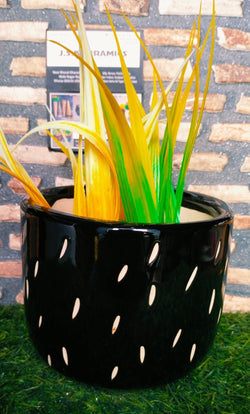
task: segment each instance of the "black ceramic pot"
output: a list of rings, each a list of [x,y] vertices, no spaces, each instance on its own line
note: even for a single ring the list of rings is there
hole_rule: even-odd
[[[63,373],[85,382],[111,387],[140,387],[169,382],[181,377],[197,366],[207,353],[214,339],[222,311],[228,263],[230,238],[233,217],[230,208],[222,201],[193,193],[185,193],[183,207],[210,214],[210,218],[206,220],[179,224],[147,225],[116,223],[84,219],[31,205],[27,199],[22,201],[23,271],[25,290],[25,310],[31,338],[42,357],[53,367]],[[73,187],[62,187],[45,190],[44,194],[50,203],[60,198],[72,197]]]

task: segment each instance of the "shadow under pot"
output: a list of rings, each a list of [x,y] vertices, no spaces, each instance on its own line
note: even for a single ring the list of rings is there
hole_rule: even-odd
[[[97,384],[108,387],[130,388],[149,386],[170,382],[184,376],[200,363],[212,345],[222,311],[228,264],[233,217],[230,208],[220,200],[200,194],[186,192],[183,199],[182,219],[186,222],[175,224],[133,224],[86,219],[33,205],[26,198],[21,202],[22,220],[22,247],[25,308],[27,322],[31,338],[36,348],[49,365],[66,375],[90,384]],[[45,190],[44,194],[51,206],[56,200],[73,197],[73,187],[62,187]]]

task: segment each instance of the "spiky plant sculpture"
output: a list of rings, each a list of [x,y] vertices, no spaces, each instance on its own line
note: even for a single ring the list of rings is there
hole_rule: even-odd
[[[143,42],[125,15],[124,18],[137,37],[153,67],[154,81],[151,109],[147,114],[138,98],[127,69],[115,29],[108,10],[107,13],[117,46],[128,100],[130,122],[127,121],[121,108],[103,80],[92,56],[88,44],[79,1],[73,0],[75,15],[63,13],[79,45],[79,53],[75,53],[64,46],[60,45],[78,59],[80,68],[80,121],[52,121],[34,128],[19,141],[18,145],[35,132],[46,129],[71,162],[74,181],[74,203],[73,214],[103,220],[122,220],[135,223],[172,223],[179,222],[185,179],[190,159],[203,114],[211,72],[215,38],[215,6],[213,2],[213,15],[204,42],[200,45],[201,9],[199,14],[198,23],[194,22],[191,32],[184,63],[170,84],[165,90],[157,68]],[[35,187],[27,173],[15,158],[14,153],[10,151],[2,130],[0,128],[0,140],[2,153],[0,169],[20,180],[33,202],[48,208],[50,207],[39,190]],[[174,189],[172,181],[172,166],[177,134],[193,82],[195,90],[191,124],[176,188]],[[53,128],[79,133],[79,144],[78,157],[74,154],[66,139],[61,143],[49,131]],[[200,62],[211,31],[211,43],[206,82],[201,102],[200,99]],[[194,44],[197,37],[195,61],[189,81],[184,86],[184,77]],[[166,126],[162,143],[159,138],[159,116],[164,108],[166,115]],[[177,84],[171,108],[168,103],[168,94],[175,82]],[[82,151],[83,139],[85,143],[85,165],[83,165]],[[159,87],[161,94],[159,99],[157,90]]]

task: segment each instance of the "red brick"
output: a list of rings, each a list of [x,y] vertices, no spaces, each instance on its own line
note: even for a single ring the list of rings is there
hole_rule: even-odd
[[[215,153],[193,153],[191,157],[189,166],[189,170],[206,171],[221,172],[228,163],[228,156],[223,154]],[[174,154],[173,161],[173,169],[180,169],[182,161],[183,154]]]
[[[188,47],[189,39],[191,31],[189,30],[180,29],[150,28],[144,28],[144,43],[147,45],[154,45],[159,46],[164,45],[171,46]],[[196,46],[197,42],[197,38],[196,36],[194,43]]]
[[[235,214],[234,219],[234,229],[250,229],[250,215],[245,215]]]
[[[215,65],[212,67],[214,72],[215,80],[216,83],[249,83],[250,81],[250,67],[242,65],[234,64],[221,64],[219,65]]]
[[[26,193],[23,186],[22,185],[17,179],[14,178],[10,180],[7,185],[11,189],[13,193],[17,194],[21,194],[25,195]],[[40,177],[31,177],[32,180],[36,187],[39,187],[42,181]]]
[[[184,60],[183,58],[170,59],[162,58],[153,59],[162,79],[162,81],[168,81],[172,80],[178,71],[182,64],[183,64]],[[152,81],[153,79],[153,69],[151,64],[149,60],[145,60],[143,63],[143,77],[145,81]],[[188,62],[187,69],[185,73],[184,80],[186,83],[190,77],[192,70],[192,68],[190,62]]]
[[[249,156],[245,158],[244,162],[241,167],[240,171],[243,172],[250,172],[250,156]]]
[[[190,128],[191,124],[190,122],[181,122],[177,133],[177,141],[184,142],[186,142],[187,141]],[[166,122],[163,122],[163,121],[159,123],[159,133],[160,141],[162,141],[164,134],[166,126]],[[202,124],[200,124],[200,125],[197,136],[198,137],[202,129]]]
[[[197,15],[199,12],[200,4],[200,0],[194,0],[190,1],[184,0],[159,0],[159,10],[160,14],[186,15]],[[216,15],[227,16],[237,16],[241,17],[243,14],[241,4],[243,0],[230,0],[230,4],[228,4],[228,0],[216,0]],[[202,2],[202,14],[208,15],[212,15],[212,0],[206,0]]]
[[[10,234],[9,237],[9,247],[11,250],[15,250],[20,251],[21,249],[21,238],[20,234],[16,235],[17,234]]]
[[[0,222],[19,222],[20,220],[20,208],[18,205],[10,204],[3,204],[5,205],[0,205]]]
[[[231,243],[230,250],[230,251],[232,255],[235,251],[237,247],[237,244],[233,239]]]
[[[40,164],[47,165],[64,165],[66,161],[67,157],[63,153],[50,151],[47,147],[26,145],[20,145],[15,149],[14,154],[18,161],[22,163]],[[13,149],[15,147],[12,145],[10,145],[10,149]]]
[[[20,134],[24,135],[29,129],[29,120],[28,118],[16,117],[0,117],[0,124],[5,134]]]
[[[58,175],[55,179],[55,186],[59,187],[62,186],[74,185],[74,180],[72,179],[62,177],[58,177]]]
[[[12,70],[12,76],[24,76],[45,77],[46,75],[46,58],[42,57],[15,57],[12,61],[10,67],[11,72]]]
[[[24,303],[24,294],[23,290],[21,290],[16,297],[16,302],[19,304],[23,305]]]
[[[213,124],[212,126],[212,130],[209,139],[209,141],[215,142],[234,141],[246,142],[250,142],[250,123],[219,123],[217,124]]]
[[[129,15],[143,16],[148,14],[150,2],[149,0],[99,0],[99,10],[102,12],[106,12],[105,5],[105,3],[111,13],[116,13],[120,14],[122,12]]]
[[[38,1],[30,0],[21,0],[21,6],[25,9],[41,9],[48,8],[55,9],[74,10],[72,0],[36,0]],[[81,0],[81,3],[84,8],[85,2],[86,4],[85,0]]]
[[[4,262],[0,262],[0,276],[3,277],[21,277],[22,273],[22,266],[20,261],[2,261]]]
[[[211,112],[216,113],[221,112],[223,111],[226,100],[226,95],[220,94],[208,94],[206,98],[206,100],[204,110],[207,112]],[[193,109],[194,98],[194,94],[190,93],[187,101],[186,110],[192,111]],[[199,101],[199,108],[200,110],[202,104],[203,94],[200,94]]]
[[[250,96],[241,95],[240,100],[237,104],[236,108],[236,112],[237,112],[250,115]]]
[[[45,119],[37,119],[37,125],[41,125],[47,122],[49,120]],[[46,136],[48,135],[46,131],[47,130],[41,130],[40,132],[39,130],[39,135],[42,136]]]
[[[246,297],[235,296],[227,294],[226,293],[224,301],[223,312],[226,313],[230,312],[235,313],[237,312],[244,313],[250,312],[250,298]]]
[[[46,38],[46,31],[48,28],[48,22],[44,22],[18,21],[6,21],[4,22],[0,22],[0,40],[11,41],[16,41],[29,42],[27,41],[36,42],[45,42]]]
[[[234,284],[241,284],[250,285],[250,269],[244,268],[233,268],[229,267],[228,272],[227,279],[227,283]]]
[[[249,189],[247,185],[223,185],[217,184],[219,185],[189,185],[187,190],[209,195],[223,200],[224,201],[230,203],[250,203],[250,193]]]
[[[249,32],[245,32],[241,30],[228,28],[224,27],[218,27],[217,31],[219,40],[218,42],[220,46],[230,50],[250,50],[250,34]]]
[[[225,49],[234,50],[250,50],[250,33],[248,32],[243,32],[242,30],[227,28],[229,27],[218,27],[217,31],[219,40],[219,45],[225,48]]]
[[[42,105],[46,105],[47,101],[46,89],[44,88],[20,87],[14,86],[15,87],[4,86],[0,86],[0,103],[8,104],[29,105],[38,104]]]
[[[205,104],[204,110],[207,112],[217,113],[223,111],[226,100],[226,95],[222,94],[208,94],[206,99]],[[193,111],[194,99],[194,93],[190,93],[187,101],[185,110],[189,111]],[[174,97],[174,93],[172,90],[168,95],[167,100],[168,98],[168,102],[169,106],[172,102]],[[200,94],[199,101],[199,108],[200,110],[202,104],[203,94]],[[160,99],[161,94],[159,93],[158,95]]]
[[[0,7],[4,8],[8,8],[10,6],[7,4],[7,0],[0,0]]]
[[[96,30],[101,29],[106,30],[110,30],[110,25],[106,24],[91,24],[85,23],[85,28],[88,29]],[[70,28],[67,24],[67,28],[69,29]]]

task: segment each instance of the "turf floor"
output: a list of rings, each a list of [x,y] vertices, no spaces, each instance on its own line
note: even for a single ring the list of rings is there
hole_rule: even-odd
[[[72,414],[76,413],[83,414],[121,414],[126,413],[133,414],[138,413],[149,414],[166,413],[187,414],[191,413],[246,414],[250,412],[249,387],[250,383],[249,378],[250,359],[249,350],[249,330],[250,314],[223,314],[214,345],[201,365],[186,377],[173,383],[154,388],[126,391],[101,388],[79,383],[56,372],[40,359],[30,341],[25,323],[24,310],[20,304],[14,306],[0,307],[0,413],[20,414],[47,413]]]

